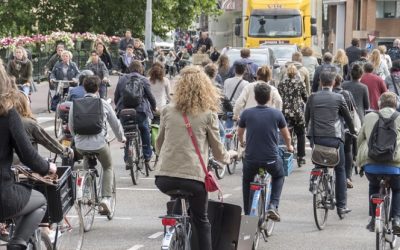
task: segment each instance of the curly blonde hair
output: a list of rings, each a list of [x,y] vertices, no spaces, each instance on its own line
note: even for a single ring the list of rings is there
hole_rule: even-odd
[[[370,55],[369,60],[373,66],[374,70],[378,69],[380,65],[381,61],[380,52],[378,49],[374,49]]]
[[[218,112],[220,109],[220,98],[221,96],[218,89],[215,87],[209,78],[200,67],[196,66],[189,66],[184,68],[181,72],[180,77],[176,83],[174,95],[173,100],[177,109],[182,112],[188,114],[195,115],[207,111]]]
[[[22,117],[30,118],[34,120],[34,116],[31,110],[29,100],[27,96],[24,93],[20,92],[16,94],[14,101],[14,106],[17,111],[20,115]]]
[[[336,63],[342,65],[342,66],[348,64],[348,58],[345,51],[342,49],[338,49],[334,57],[334,63]]]

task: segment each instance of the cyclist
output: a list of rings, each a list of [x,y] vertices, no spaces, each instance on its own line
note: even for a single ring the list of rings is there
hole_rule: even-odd
[[[282,81],[279,83],[278,88],[279,94],[281,95],[283,103],[283,107],[282,111],[289,126],[292,126],[297,138],[297,161],[300,166],[305,163],[305,135],[304,112],[304,105],[307,101],[308,93],[303,81],[298,75],[297,65],[293,64],[289,64],[285,71],[285,75],[282,77]]]
[[[27,57],[27,52],[23,47],[19,46],[14,49],[14,56],[13,60],[10,60],[7,66],[7,71],[10,76],[14,76],[16,80],[16,83],[19,89],[23,91],[26,95],[30,94],[31,85],[33,81],[32,77],[33,69],[32,63]]]
[[[140,132],[143,145],[143,153],[145,160],[146,167],[149,167],[149,163],[151,159],[152,155],[150,136],[149,124],[148,119],[153,119],[153,112],[151,111],[156,111],[156,102],[150,88],[150,84],[147,78],[143,76],[144,70],[143,66],[140,61],[134,60],[129,66],[129,74],[122,76],[118,82],[114,95],[114,102],[116,103],[116,107],[117,113],[126,107],[124,105],[124,93],[126,86],[131,80],[132,78],[137,77],[143,85],[143,95],[142,102],[135,108],[137,113],[136,117],[138,124]],[[126,159],[126,151],[125,153],[124,159]]]
[[[380,183],[378,176],[386,175],[390,176],[390,187],[392,191],[391,210],[392,218],[392,228],[395,234],[400,235],[400,155],[396,153],[393,161],[382,164],[377,163],[368,157],[368,153],[369,149],[368,145],[373,128],[378,120],[378,114],[371,112],[365,116],[364,124],[362,126],[357,139],[358,148],[357,163],[359,166],[363,166],[364,170],[369,181],[369,196],[379,193]],[[386,92],[381,95],[379,101],[379,112],[383,117],[387,118],[391,117],[393,113],[395,113],[397,106],[397,95],[391,92]],[[369,214],[371,217],[371,221],[367,224],[367,229],[374,233],[375,223],[375,217],[374,219],[376,205],[369,203]],[[400,127],[400,116],[395,121],[395,127],[397,135],[397,142],[395,150],[397,153],[400,146],[400,133],[399,135]]]
[[[46,64],[45,67],[47,70],[47,71],[51,72],[56,63],[62,60],[61,55],[65,48],[64,44],[60,43],[56,46],[56,53],[55,53],[51,56],[49,60]]]
[[[128,46],[131,45],[133,46],[134,42],[133,37],[132,39],[132,34],[130,30],[126,30],[125,35],[125,37],[120,40],[119,47],[119,52],[121,55],[125,53]]]
[[[101,82],[99,90],[100,97],[104,99],[106,95],[107,87],[106,85],[109,83],[109,73],[107,68],[105,64],[100,58],[96,51],[94,49],[91,53],[91,57],[89,62],[86,66],[86,69],[90,70],[96,75],[100,78]]]
[[[149,78],[152,95],[155,97],[157,109],[160,110],[166,105],[170,102],[171,98],[170,91],[171,88],[169,79],[165,77],[165,71],[163,67],[159,64],[153,64],[152,68],[150,69],[149,74],[150,78]]]
[[[95,48],[98,55],[102,61],[106,66],[108,70],[112,70],[113,66],[111,57],[104,43],[100,41],[100,42],[97,43],[96,48]]]
[[[85,70],[81,71],[78,77],[79,81],[79,85],[75,87],[70,88],[67,98],[67,101],[73,101],[74,99],[83,98],[86,93],[86,92],[83,85],[84,79],[88,76],[92,76],[95,74],[90,70]]]
[[[143,46],[140,40],[138,39],[134,39],[134,52],[133,52],[135,56],[134,55],[135,60],[141,61],[143,63],[148,60],[148,58],[147,53],[143,47]]]
[[[72,60],[72,54],[70,51],[64,50],[61,55],[62,59],[62,61],[57,62],[53,68],[50,78],[51,81],[58,80],[63,80],[76,81],[79,73],[80,72],[77,66]]]
[[[267,217],[275,221],[280,221],[280,216],[278,212],[279,201],[284,182],[284,171],[281,157],[278,156],[278,131],[279,129],[285,141],[288,151],[293,152],[290,134],[287,128],[285,119],[283,115],[280,111],[266,105],[271,97],[271,87],[266,83],[257,83],[254,88],[255,99],[258,105],[255,107],[247,109],[242,113],[239,121],[238,138],[242,147],[246,146],[245,153],[245,157],[243,161],[243,204],[245,216],[250,213],[250,183],[258,172],[259,167],[263,167],[272,177],[271,201],[268,208]],[[244,140],[244,133],[246,129],[246,140]]]
[[[345,136],[342,119],[343,119],[348,127],[351,134],[355,134],[354,125],[344,98],[342,95],[332,92],[333,87],[337,73],[336,67],[327,65],[319,74],[322,90],[314,94],[309,98],[306,106],[305,117],[306,126],[308,127],[308,138],[313,142],[311,143],[329,147],[339,148],[340,163],[334,168],[336,177],[335,189],[337,212],[340,216],[352,211],[346,207],[347,203],[347,187],[344,156],[344,136]],[[313,122],[311,119],[311,114],[313,114]]]
[[[233,106],[240,95],[243,89],[248,83],[249,82],[243,79],[243,75],[246,69],[246,65],[244,64],[240,64],[238,63],[235,68],[235,77],[229,78],[224,81],[223,86],[223,92],[225,96],[225,97],[229,98]]]
[[[16,219],[16,225],[13,236],[10,240],[7,246],[7,250],[18,250],[26,249],[27,242],[37,228],[45,214],[47,205],[45,197],[40,192],[33,190],[29,187],[15,182],[14,178],[14,173],[11,168],[13,157],[13,151],[16,152],[23,164],[27,165],[34,171],[42,175],[49,173],[54,174],[57,168],[53,163],[49,163],[41,158],[33,147],[25,133],[21,133],[24,129],[23,125],[13,103],[16,96],[16,90],[14,89],[12,80],[8,77],[3,65],[0,65],[0,135],[2,139],[0,143],[0,173],[0,220],[12,219]]]
[[[202,168],[200,161],[187,131],[182,113],[187,115],[201,152],[201,156],[204,160],[208,159],[209,146],[215,159],[225,163],[229,162],[230,155],[225,149],[219,138],[217,113],[219,109],[219,94],[211,81],[205,73],[198,67],[189,66],[183,69],[176,85],[176,89],[173,102],[165,107],[161,112],[161,119],[159,135],[156,145],[157,152],[160,156],[160,169],[156,176],[155,184],[164,194],[171,190],[180,189],[193,194],[189,199],[191,220],[197,229],[198,240],[199,244],[198,249],[207,250],[212,250],[211,237],[211,227],[207,215],[208,195],[205,189],[204,182],[205,175]]]
[[[86,153],[98,153],[97,157],[101,164],[103,169],[102,191],[102,198],[99,206],[106,212],[110,212],[110,201],[112,194],[113,168],[110,149],[106,139],[107,129],[106,123],[103,124],[102,133],[91,135],[76,134],[73,127],[77,125],[74,121],[73,109],[75,105],[71,105],[69,113],[69,119],[68,123],[71,133],[74,137],[75,146],[78,152],[83,155]],[[123,132],[123,129],[111,105],[101,98],[103,106],[103,121],[107,121],[110,125],[118,141],[124,143],[126,139]],[[99,76],[87,76],[84,81],[83,85],[86,92],[85,98],[98,98],[97,93],[99,89],[100,81]],[[84,156],[84,164],[86,168],[88,165],[87,158]]]
[[[134,53],[133,55],[134,50],[132,45],[129,44],[127,47],[126,51],[119,57],[119,67],[122,73],[129,73],[128,71],[129,66],[131,63],[131,62],[135,60]]]

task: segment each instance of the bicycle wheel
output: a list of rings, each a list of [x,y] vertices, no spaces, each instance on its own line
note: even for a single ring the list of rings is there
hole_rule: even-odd
[[[227,151],[233,149],[237,151],[237,149],[235,149],[235,146],[237,142],[237,140],[236,133],[232,139],[226,139],[226,141],[225,146]],[[238,161],[234,159],[232,162],[226,165],[227,170],[230,175],[234,174],[236,168],[237,162]]]
[[[116,183],[115,174],[113,171],[113,178],[112,193],[111,200],[110,204],[111,204],[110,212],[107,216],[108,220],[112,220],[113,216],[114,218],[116,203]]]
[[[328,207],[326,206],[327,196],[326,183],[325,185],[326,179],[322,177],[315,181],[319,184],[317,184],[317,188],[316,192],[313,196],[313,204],[314,218],[316,225],[319,230],[323,230],[326,224],[328,216]]]
[[[265,211],[265,194],[263,190],[261,190],[261,191],[258,202],[258,217],[259,219],[256,233],[254,238],[252,250],[257,250],[259,245],[260,237],[261,239],[262,235],[264,229],[263,228],[265,225],[266,216]]]
[[[84,232],[87,232],[91,230],[94,221],[95,213],[95,201],[96,197],[94,189],[94,185],[92,177],[90,173],[86,173],[83,178],[82,181],[82,198],[78,201],[78,205],[82,215],[83,221]]]
[[[82,216],[81,211],[76,202],[73,207],[69,211],[61,222],[57,225],[59,232],[58,231],[59,236],[56,243],[56,250],[79,250],[82,248],[84,237],[84,229]]]
[[[138,185],[139,183],[139,178],[141,170],[140,168],[141,166],[141,160],[142,162],[140,155],[140,149],[138,144],[139,144],[140,139],[136,138],[135,137],[135,142],[132,141],[132,144],[130,148],[129,147],[129,151],[132,155],[132,157],[133,163],[131,169],[130,167],[131,177],[132,181],[134,185]]]
[[[40,246],[40,250],[51,250],[53,249],[53,245],[50,238],[49,237],[46,233],[42,232],[41,233]],[[34,247],[33,250],[36,250],[36,247]]]
[[[226,172],[227,166],[224,164],[217,163],[216,161],[212,161],[214,162],[211,164],[215,165],[213,167],[215,171],[216,175],[217,178],[219,179],[223,179]]]
[[[385,223],[382,228],[382,230],[377,231],[376,234],[376,249],[378,250],[382,250],[386,249],[386,241],[385,236],[386,232],[386,220]],[[381,204],[376,206],[379,206],[381,218],[385,218],[386,216],[386,210],[383,204]]]
[[[47,109],[49,113],[51,113],[51,109],[52,95],[50,88],[48,91],[47,98]]]
[[[58,105],[57,104],[57,108],[55,113],[54,126],[55,137],[58,138],[60,138],[62,134],[62,122],[63,124],[62,120],[59,115]]]
[[[161,249],[164,250],[186,250],[185,247],[185,240],[181,238],[183,238],[183,230],[181,225],[176,225],[178,226],[168,228],[163,240]]]

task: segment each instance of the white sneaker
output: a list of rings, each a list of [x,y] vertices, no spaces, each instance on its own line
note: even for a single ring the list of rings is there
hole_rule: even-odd
[[[103,197],[99,205],[100,206],[102,211],[100,212],[104,213],[108,213],[106,214],[110,213],[111,209],[111,197]]]

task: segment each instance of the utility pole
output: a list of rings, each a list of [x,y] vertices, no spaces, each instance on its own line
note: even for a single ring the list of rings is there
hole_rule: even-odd
[[[152,49],[152,0],[147,0],[146,8],[145,27],[145,48],[147,51]]]

